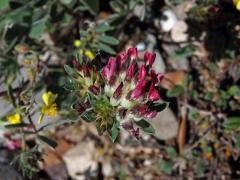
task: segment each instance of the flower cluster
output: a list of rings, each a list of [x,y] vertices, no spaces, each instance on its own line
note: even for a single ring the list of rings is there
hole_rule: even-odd
[[[92,70],[90,72],[89,67],[86,63],[80,63],[75,60],[74,62],[75,72],[67,73],[72,76],[74,80],[81,88],[77,89],[77,93],[82,101],[78,101],[75,106],[77,111],[82,115],[83,119],[90,121],[89,119],[96,122],[97,129],[100,134],[107,131],[113,140],[115,140],[119,131],[122,128],[128,131],[136,137],[139,137],[139,129],[149,133],[154,133],[154,130],[148,121],[148,119],[155,117],[159,111],[159,105],[162,105],[160,96],[158,91],[159,89],[159,84],[164,77],[162,73],[156,73],[152,68],[155,58],[155,53],[144,52],[144,60],[143,62],[138,59],[138,53],[136,48],[129,48],[127,52],[119,53],[116,58],[112,57],[109,58],[107,63],[99,72]],[[69,66],[65,67],[69,72]],[[86,98],[82,100],[83,94]]]
[[[56,95],[49,91],[50,92],[47,92],[43,93],[42,97],[44,104],[43,106],[42,104],[40,115],[38,120],[38,124],[41,124],[42,120],[44,116],[44,115],[51,116],[55,116],[57,113],[57,104],[55,103],[57,96],[58,95]]]

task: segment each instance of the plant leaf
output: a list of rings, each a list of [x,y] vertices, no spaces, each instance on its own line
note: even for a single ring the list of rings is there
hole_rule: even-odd
[[[111,30],[111,29],[110,25],[106,22],[104,22],[100,24],[96,27],[95,31],[98,33],[102,33],[105,32],[109,30]]]
[[[57,147],[57,143],[53,140],[45,136],[39,135],[36,137],[41,141],[47,145],[51,148],[55,149]]]
[[[88,112],[85,112],[81,114],[81,118],[85,121],[87,122],[91,122],[95,120],[95,117]]]
[[[0,10],[1,10],[9,6],[9,0],[0,0]]]
[[[174,164],[170,161],[161,160],[159,168],[160,170],[161,171],[167,174],[171,174],[172,170],[173,170]]]
[[[119,44],[119,40],[111,36],[103,35],[98,35],[97,34],[96,39],[104,43],[106,43],[110,45],[115,45]]]
[[[170,58],[172,58],[174,60],[181,59],[179,60],[184,59],[192,55],[193,55],[193,54],[195,51],[195,45],[194,47],[191,43],[189,46],[186,46],[180,49],[179,49],[172,54],[171,53]]]
[[[116,53],[111,47],[105,44],[101,43],[99,43],[98,48],[103,51],[112,55],[115,55]]]
[[[45,29],[45,20],[41,20],[34,22],[31,27],[31,29],[29,35],[31,38],[35,38],[36,39],[40,37],[44,31]]]
[[[99,9],[99,0],[82,0],[82,2],[89,10],[91,14],[96,15],[98,13]]]
[[[240,117],[231,117],[227,118],[227,120],[223,123],[223,127],[225,127],[227,129],[236,129],[240,128]]]
[[[115,12],[119,13],[123,12],[124,8],[123,3],[122,5],[121,1],[115,1],[117,0],[113,1],[109,1],[111,2],[109,3],[112,8]]]
[[[79,75],[74,69],[67,65],[64,65],[64,68],[67,74],[72,77],[75,78],[77,78]]]
[[[182,93],[183,93],[184,90],[182,86],[176,85],[178,86],[175,86],[167,92],[167,96],[170,97],[176,97],[180,95]]]
[[[143,131],[147,133],[154,134],[155,132],[155,131],[152,125],[147,121],[143,119],[139,120],[141,121],[135,121],[135,124],[140,127]]]
[[[157,110],[155,111],[160,112],[164,110],[168,105],[168,104],[164,102],[165,103],[153,103],[149,105],[149,109],[153,110]]]
[[[116,142],[115,141],[117,138],[120,132],[120,127],[119,129],[120,125],[119,121],[116,121],[113,125],[111,129],[109,130],[108,131],[109,134],[111,138],[112,142]]]

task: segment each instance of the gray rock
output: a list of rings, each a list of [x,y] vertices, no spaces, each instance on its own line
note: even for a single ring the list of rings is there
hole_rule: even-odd
[[[156,117],[150,120],[149,121],[155,129],[155,137],[162,140],[167,140],[176,137],[178,132],[178,123],[176,117],[172,111],[168,108],[165,109],[165,110],[159,113],[158,114]]]
[[[8,165],[6,165],[0,164],[0,180],[23,180],[22,176],[12,167]]]
[[[98,165],[98,161],[96,158],[95,146],[93,142],[91,141],[87,142],[82,142],[80,143],[76,146],[68,151],[64,154],[63,159],[65,162],[68,172],[69,175],[74,179],[79,180],[87,178],[93,178],[97,176]]]

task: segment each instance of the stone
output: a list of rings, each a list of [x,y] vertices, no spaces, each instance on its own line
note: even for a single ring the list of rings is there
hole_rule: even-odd
[[[174,27],[177,22],[178,21],[176,16],[174,12],[171,10],[166,10],[163,12],[163,16],[164,16],[160,22],[161,28],[163,32],[167,32],[171,31],[173,27]]]
[[[187,31],[188,27],[185,21],[178,21],[172,29],[171,33],[171,37],[174,42],[184,42],[188,40],[188,36]]]
[[[22,176],[12,167],[8,165],[2,164],[0,164],[0,180],[23,180]]]
[[[82,142],[78,144],[73,148],[68,151],[63,155],[63,159],[66,165],[68,172],[68,173],[71,177],[72,178],[77,180],[84,179],[90,176],[93,178],[97,176],[98,165],[98,161],[97,159],[95,150],[96,150],[94,143],[91,141],[87,142]]]
[[[107,162],[103,162],[102,167],[102,172],[105,178],[106,177],[110,177],[114,175],[114,172],[111,164],[108,160]]]
[[[164,73],[166,71],[166,67],[162,57],[160,53],[158,52],[160,51],[155,51],[156,57],[154,62],[152,66],[152,67],[156,73]]]
[[[171,109],[167,108],[161,112],[159,112],[155,118],[148,120],[155,129],[155,137],[161,140],[167,140],[176,137],[178,132],[178,122],[175,115],[174,114]]]

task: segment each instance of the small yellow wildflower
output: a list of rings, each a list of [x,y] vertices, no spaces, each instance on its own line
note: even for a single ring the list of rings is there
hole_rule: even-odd
[[[233,0],[233,2],[237,10],[240,10],[240,0]]]
[[[75,48],[76,47],[80,47],[82,43],[81,42],[80,40],[75,40],[74,43]]]
[[[10,124],[20,124],[22,120],[21,115],[18,113],[17,113],[7,116],[7,119]]]
[[[41,108],[41,112],[40,116],[38,120],[38,124],[40,124],[41,123],[44,116],[44,115],[51,116],[55,116],[57,113],[57,103],[56,105],[55,101],[57,97],[57,95],[56,95],[49,91],[50,92],[45,92],[42,96],[42,97],[44,104]]]
[[[90,60],[94,59],[95,56],[94,55],[92,51],[88,50],[87,51],[86,49],[85,54]]]

